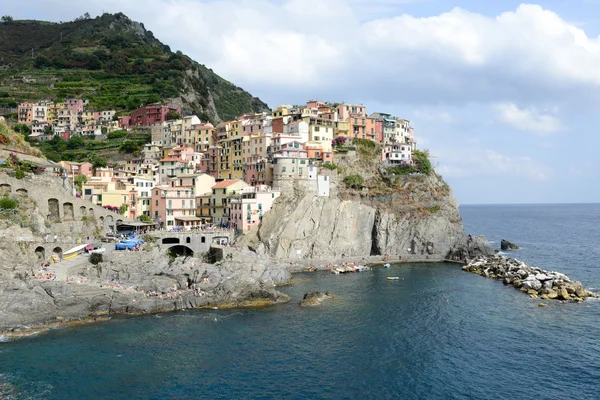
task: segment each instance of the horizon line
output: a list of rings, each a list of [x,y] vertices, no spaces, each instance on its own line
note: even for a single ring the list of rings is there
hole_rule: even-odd
[[[553,203],[549,202],[543,203],[535,203],[530,203],[460,203],[458,207],[465,206],[506,206],[529,205],[527,206],[536,205],[600,205],[600,202],[577,202],[563,203],[565,202],[557,203]]]

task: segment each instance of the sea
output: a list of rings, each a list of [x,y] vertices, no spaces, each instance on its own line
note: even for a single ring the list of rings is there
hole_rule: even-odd
[[[59,329],[0,344],[0,399],[534,399],[600,399],[600,301],[593,299],[580,304],[562,302],[535,300],[497,281],[461,271],[459,264],[404,264],[358,273],[337,276],[324,272],[296,274],[292,286],[280,288],[294,299],[287,304],[259,309],[227,310],[194,310],[135,317],[114,317],[108,322]],[[546,269],[564,272],[591,290],[600,288],[600,204],[569,205],[508,205],[462,206],[460,210],[467,233],[484,235],[498,248],[501,239],[511,240],[522,248],[505,254]],[[298,304],[305,292],[324,291],[336,295],[316,308],[301,308]],[[397,276],[399,280],[389,281],[387,276]]]

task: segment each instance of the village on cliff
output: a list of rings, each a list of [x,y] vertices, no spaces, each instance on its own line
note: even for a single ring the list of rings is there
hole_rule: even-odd
[[[362,140],[381,143],[381,164],[389,166],[412,165],[416,143],[410,121],[389,114],[376,112],[368,114],[365,106],[353,104],[334,104],[312,100],[303,105],[281,105],[269,113],[249,114],[215,125],[202,121],[196,115],[182,116],[182,107],[172,104],[155,103],[141,107],[126,116],[117,117],[115,111],[96,111],[87,109],[87,102],[81,99],[68,99],[61,103],[46,101],[20,103],[17,110],[18,123],[30,127],[29,141],[49,141],[56,137],[68,140],[74,137],[105,138],[112,132],[136,129],[151,132],[151,142],[144,145],[140,156],[121,164],[95,168],[92,163],[60,161],[60,166],[69,182],[82,182],[76,195],[102,207],[114,210],[126,218],[147,223],[164,230],[180,230],[201,229],[207,225],[234,229],[239,234],[249,231],[258,224],[285,188],[280,182],[292,180],[313,181],[320,196],[329,196],[329,177],[320,173],[319,167],[335,168],[336,156],[354,150],[354,143]]]

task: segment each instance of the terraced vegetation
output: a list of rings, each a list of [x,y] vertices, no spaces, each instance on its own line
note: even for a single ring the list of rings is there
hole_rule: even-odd
[[[268,105],[180,52],[173,53],[169,47],[164,45],[140,24],[119,13],[103,15],[93,19],[82,18],[73,22],[55,23],[39,21],[14,21],[0,24],[0,107],[15,107],[19,101],[53,99],[59,101],[68,97],[84,98],[90,100],[90,108],[101,109],[115,109],[122,115],[142,105],[169,99],[183,104],[185,112],[197,114],[201,119],[215,122],[232,119],[244,113],[268,110]]]

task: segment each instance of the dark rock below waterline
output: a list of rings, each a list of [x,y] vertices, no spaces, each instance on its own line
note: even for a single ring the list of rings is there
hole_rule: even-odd
[[[502,239],[501,242],[501,250],[517,250],[521,248],[515,244],[504,239]]]
[[[321,304],[322,300],[335,297],[327,292],[323,293],[319,292],[309,292],[304,295],[303,299],[299,303],[301,307],[317,306]]]
[[[495,255],[488,257],[480,257],[473,260],[466,265],[462,267],[463,270],[490,278],[501,280],[507,285],[511,285],[519,290],[528,294],[533,298],[568,300],[579,302],[584,300],[588,297],[600,297],[596,294],[585,290],[580,282],[571,280],[565,275],[559,272],[545,271],[539,268],[531,266],[523,262],[511,258]]]

